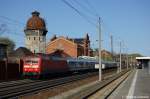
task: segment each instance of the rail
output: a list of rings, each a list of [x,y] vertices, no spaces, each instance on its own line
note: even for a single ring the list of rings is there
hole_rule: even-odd
[[[43,90],[53,87],[64,84],[78,80],[82,79],[96,75],[97,75],[97,72],[93,72],[95,73],[90,73],[79,75],[75,75],[70,77],[66,77],[58,79],[52,80],[43,81],[27,83],[27,82],[24,84],[20,84],[15,86],[5,87],[1,88],[0,91],[0,98],[9,98],[16,97],[27,94],[32,93],[36,93],[40,90]]]
[[[128,70],[129,71],[124,71],[108,79],[104,80],[100,82],[94,82],[92,85],[88,86],[84,87],[86,88],[82,88],[74,93],[70,94],[71,95],[66,94],[68,95],[64,98],[67,99],[87,99],[88,98],[102,89],[114,81],[118,79],[128,72],[130,71]]]

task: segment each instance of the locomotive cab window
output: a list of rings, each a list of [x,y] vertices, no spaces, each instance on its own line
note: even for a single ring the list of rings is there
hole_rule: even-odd
[[[27,60],[24,62],[28,64],[32,63],[31,60]]]
[[[39,62],[37,61],[32,61],[33,64],[37,64]]]

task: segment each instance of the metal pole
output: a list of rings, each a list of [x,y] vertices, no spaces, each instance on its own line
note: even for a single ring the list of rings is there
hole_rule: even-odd
[[[120,65],[119,72],[121,72],[121,64],[122,66],[121,61],[122,61],[121,58],[121,46],[122,46],[120,41]]]
[[[5,60],[5,80],[7,80],[8,76],[7,72],[8,74],[8,72],[7,68],[8,70],[8,62],[6,58]]]
[[[112,59],[114,62],[114,58],[113,49],[113,36],[112,35],[110,36],[111,42],[111,49]]]
[[[46,55],[46,36],[44,37],[45,43],[45,52],[44,52]]]
[[[6,55],[5,62],[5,67],[6,71],[4,72],[6,72],[5,76],[5,80],[9,79],[8,78],[8,45],[7,47]]]
[[[98,27],[99,39],[99,81],[103,80],[102,79],[102,77],[100,76],[102,76],[101,63],[101,21],[100,16],[98,22]]]
[[[41,53],[40,50],[40,31],[38,29],[38,50],[39,52],[37,53]]]
[[[126,65],[128,71],[128,50],[126,46]]]
[[[127,70],[128,68],[128,53],[127,55]]]
[[[131,68],[133,69],[132,59],[132,55],[131,58]]]

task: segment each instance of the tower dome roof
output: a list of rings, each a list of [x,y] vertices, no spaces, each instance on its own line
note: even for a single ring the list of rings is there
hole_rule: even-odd
[[[26,26],[26,30],[43,30],[48,31],[46,29],[46,25],[44,19],[43,20],[40,16],[39,18],[40,13],[36,11],[32,12],[32,17],[28,19]]]

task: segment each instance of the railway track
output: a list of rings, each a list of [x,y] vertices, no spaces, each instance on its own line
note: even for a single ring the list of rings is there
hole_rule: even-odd
[[[35,79],[35,81],[31,80],[21,80],[17,81],[7,82],[0,83],[0,98],[9,98],[16,97],[27,94],[35,92],[33,93],[35,93],[41,90],[50,88],[60,85],[71,82],[75,81],[89,77],[99,74],[96,72],[92,73],[89,73],[80,75],[76,75],[62,78],[53,80],[39,81],[41,80],[36,81]]]
[[[120,74],[115,75],[112,77],[108,79],[106,79],[101,82],[95,82],[88,86],[84,87],[83,87],[77,91],[74,90],[72,93],[70,92],[72,94],[66,93],[65,95],[59,96],[54,97],[56,98],[56,99],[61,97],[63,96],[63,99],[107,99],[107,97],[116,89],[114,88],[118,88],[116,87],[127,78],[131,71],[132,72],[131,70],[130,70],[125,70],[119,73]]]
[[[11,86],[16,86],[24,84],[36,82],[34,80],[26,79],[23,80],[18,80],[14,81],[4,82],[0,83],[0,89],[4,88],[13,87]],[[37,81],[38,81],[38,80],[37,79]]]
[[[28,94],[33,94],[38,93],[38,92],[43,90],[52,88],[57,86],[64,85],[64,84],[72,82],[83,79],[90,77],[95,76],[99,73],[97,72],[90,72],[92,73],[80,74],[76,74],[74,75],[61,78],[57,78],[56,80],[56,78],[51,80],[33,80],[27,79],[14,81],[4,82],[0,83],[0,99],[3,98],[9,98],[16,97],[14,98]],[[109,70],[102,72],[105,74],[110,73],[116,70]]]

